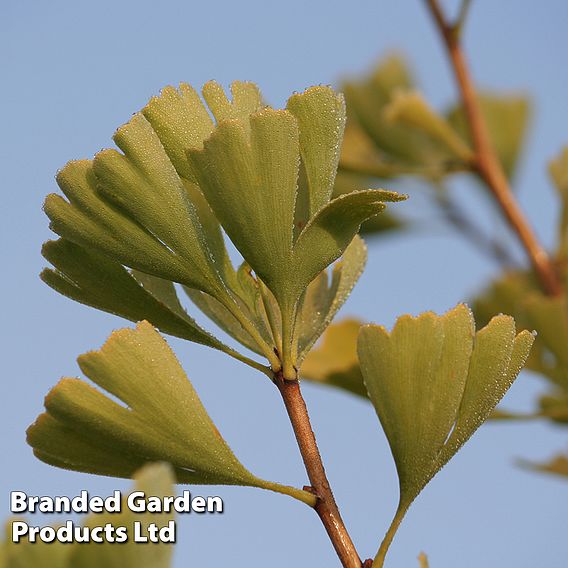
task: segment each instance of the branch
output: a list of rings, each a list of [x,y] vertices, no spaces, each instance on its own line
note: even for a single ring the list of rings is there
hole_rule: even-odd
[[[478,174],[484,181],[494,196],[510,226],[517,235],[525,250],[545,292],[553,296],[562,294],[562,286],[555,269],[546,251],[540,243],[514,197],[505,174],[492,146],[487,127],[485,123],[459,39],[458,29],[446,20],[437,0],[425,0],[444,42],[460,92],[463,105],[471,133],[475,154],[473,165]]]
[[[361,568],[362,564],[359,556],[342,520],[326,475],[304,400],[297,380],[290,381],[283,378],[282,371],[275,374],[274,381],[280,392],[293,427],[296,438],[311,485],[311,489],[318,498],[315,509],[323,524],[338,556],[344,568]]]

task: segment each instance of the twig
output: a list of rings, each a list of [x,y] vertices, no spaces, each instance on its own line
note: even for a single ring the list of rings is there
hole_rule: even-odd
[[[507,248],[498,241],[485,234],[468,216],[459,205],[456,201],[452,200],[444,187],[439,187],[436,193],[436,199],[447,221],[471,243],[481,251],[486,253],[496,261],[501,266],[507,269],[514,268],[517,264]]]
[[[289,381],[283,378],[282,371],[275,374],[274,381],[280,392],[289,416],[311,485],[311,489],[318,498],[315,509],[325,528],[340,560],[344,568],[361,568],[362,564],[359,556],[342,520],[326,475],[304,400],[297,380]]]
[[[447,21],[437,0],[425,0],[444,42],[460,92],[464,109],[471,133],[475,154],[473,165],[478,174],[488,186],[510,225],[517,235],[525,250],[545,292],[553,296],[562,294],[562,286],[557,273],[547,253],[538,240],[515,199],[501,165],[493,149],[487,128],[476,94],[455,26]]]

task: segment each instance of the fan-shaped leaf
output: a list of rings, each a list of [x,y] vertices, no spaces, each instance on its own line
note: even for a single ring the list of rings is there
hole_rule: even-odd
[[[120,404],[80,379],[63,379],[46,397],[46,412],[28,429],[28,441],[41,460],[60,467],[104,475],[127,477],[147,461],[167,461],[173,465],[178,483],[246,485],[265,488],[291,495],[313,504],[313,496],[302,491],[261,480],[253,475],[239,462],[218,432],[169,347],[149,323],[141,322],[135,330],[125,329],[114,333],[101,350],[81,356],[78,361],[83,372],[99,387],[120,400]]]
[[[333,188],[336,172],[338,166],[340,150],[345,124],[345,105],[343,96],[335,93],[331,89],[323,87],[313,87],[300,94],[295,94],[288,100],[287,108],[296,118],[298,122],[300,135],[300,150],[306,174],[309,209],[306,222],[329,202]]]
[[[388,106],[384,109],[385,117],[388,121],[404,124],[410,128],[416,129],[422,132],[431,139],[433,144],[439,145],[455,157],[466,162],[473,158],[472,152],[448,122],[448,121],[434,111],[418,91],[396,91]]]
[[[520,465],[527,468],[537,471],[556,475],[564,477],[568,477],[568,455],[558,454],[551,459],[550,461],[542,463],[538,463],[525,460],[520,460]]]
[[[366,326],[360,331],[358,351],[364,380],[390,445],[396,465],[400,484],[400,503],[392,525],[375,560],[375,566],[382,566],[389,544],[408,507],[432,477],[448,461],[487,418],[518,374],[527,357],[534,338],[530,332],[523,331],[516,338],[514,320],[507,316],[498,316],[476,334],[472,314],[466,306],[460,305],[441,317],[430,312],[415,318],[404,316],[398,319],[391,333],[381,326]]]
[[[83,526],[89,527],[100,526],[108,522],[115,526],[126,526],[130,539],[124,543],[111,543],[107,542],[99,543],[73,544],[69,559],[69,568],[99,568],[103,566],[107,568],[166,568],[170,566],[173,550],[173,544],[167,543],[145,543],[135,542],[132,537],[134,533],[134,522],[140,523],[142,534],[146,531],[149,524],[154,523],[159,529],[166,526],[174,517],[173,512],[147,513],[134,513],[127,508],[124,499],[120,513],[106,513],[88,516]],[[134,490],[143,492],[147,496],[153,496],[161,498],[174,495],[175,491],[174,487],[175,479],[172,468],[166,464],[160,463],[146,465],[134,474],[135,483]]]
[[[198,326],[194,320],[187,314],[179,302],[173,284],[169,281],[150,276],[140,272],[129,272],[119,263],[99,253],[82,247],[64,239],[45,243],[41,253],[56,269],[45,269],[41,274],[41,278],[50,286],[59,292],[79,302],[120,316],[135,322],[146,319],[165,333],[207,345],[225,351],[229,348]]]
[[[188,154],[196,178],[210,205],[229,236],[251,267],[277,295],[282,293],[282,267],[289,263],[293,239],[294,211],[298,172],[299,150],[299,135],[297,122],[289,112],[268,109],[251,116],[249,138],[242,121],[229,121],[221,123],[211,137],[205,142],[203,150],[190,150]]]
[[[367,257],[367,249],[362,239],[356,236],[348,247],[339,261],[334,264],[331,273],[331,281],[328,282],[328,276],[327,271],[323,271],[308,287],[304,296],[299,314],[297,323],[299,339],[298,352],[298,365],[300,365],[317,340],[328,326],[349,295],[363,271]]]
[[[357,339],[362,322],[354,319],[346,319],[329,326],[323,336],[321,346],[309,352],[301,368],[302,377],[307,380],[340,388],[361,396],[367,398],[367,391],[363,381],[357,355]]]

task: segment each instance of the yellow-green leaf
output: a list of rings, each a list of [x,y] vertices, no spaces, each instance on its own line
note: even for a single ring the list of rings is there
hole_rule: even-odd
[[[88,516],[83,526],[89,527],[102,526],[110,522],[114,527],[125,526],[130,537],[126,543],[93,542],[72,544],[68,564],[69,568],[142,568],[168,568],[172,563],[173,543],[142,543],[133,541],[134,523],[140,523],[141,535],[146,533],[148,525],[153,523],[160,529],[167,526],[174,518],[173,512],[148,513],[133,513],[126,505],[124,498],[120,513],[107,513]],[[135,481],[134,491],[142,491],[147,496],[154,496],[160,498],[175,495],[175,477],[171,467],[163,463],[145,465],[133,475]]]
[[[249,120],[234,120],[222,122],[205,143],[203,150],[191,149],[188,154],[195,176],[205,196],[228,235],[251,267],[265,282],[275,294],[282,294],[282,266],[286,266],[290,259],[293,240],[293,231],[299,156],[299,134],[297,122],[289,112],[267,109],[250,117],[250,137],[243,124]]]
[[[297,321],[298,347],[298,365],[300,365],[317,340],[328,326],[349,295],[363,271],[367,257],[367,249],[361,237],[355,236],[340,260],[333,265],[330,280],[326,271],[322,271],[318,277],[309,285],[303,298]]]
[[[447,151],[441,151],[440,144],[432,144],[431,138],[419,131],[406,125],[392,122],[386,118],[383,111],[391,101],[395,93],[409,91],[414,88],[414,82],[405,60],[400,56],[392,55],[380,62],[368,76],[359,81],[351,81],[343,84],[349,120],[353,120],[366,134],[377,150],[379,165],[388,173],[388,166],[402,167],[415,166],[439,166],[448,159]],[[370,160],[371,165],[378,160]]]
[[[431,139],[433,144],[439,144],[456,158],[466,162],[470,161],[473,156],[472,152],[444,117],[436,113],[418,91],[396,91],[389,105],[383,111],[387,121],[404,124],[410,128],[418,130],[422,132]]]
[[[538,463],[525,460],[520,460],[520,465],[527,468],[537,471],[551,474],[564,477],[568,477],[568,454],[558,454],[547,462],[542,463]]]
[[[40,274],[43,281],[62,294],[82,303],[125,318],[134,322],[146,319],[163,332],[225,351],[229,349],[218,340],[201,328],[197,324],[185,311],[179,302],[173,284],[169,281],[135,271],[131,273],[119,263],[95,251],[82,247],[64,239],[46,242],[41,250],[43,255],[56,269],[46,269]]]
[[[565,147],[557,157],[549,163],[549,173],[556,188],[561,202],[561,213],[559,221],[558,240],[557,248],[561,257],[565,258],[568,254],[568,147]]]
[[[100,351],[87,353],[77,359],[82,371],[102,391],[79,379],[64,378],[45,398],[46,411],[28,430],[28,441],[39,459],[53,465],[79,471],[128,478],[147,461],[164,461],[172,463],[178,483],[245,485],[260,487],[291,495],[308,503],[313,503],[313,496],[305,492],[262,480],[250,473],[236,458],[214,425],[170,348],[149,323],[143,321],[134,329],[123,329],[114,333]],[[118,399],[120,403],[108,397],[103,390]]]
[[[497,316],[484,328],[476,333],[472,314],[466,306],[460,305],[442,316],[428,312],[417,317],[401,316],[390,333],[384,327],[372,325],[361,328],[358,344],[358,352],[364,381],[386,435],[396,464],[400,487],[399,505],[391,526],[375,560],[375,566],[382,566],[390,543],[408,507],[428,482],[459,449],[486,419],[519,373],[527,357],[534,338],[530,332],[524,331],[515,337],[515,322],[510,316]]]
[[[315,349],[309,352],[301,368],[301,374],[304,379],[321,384],[337,387],[366,398],[367,392],[362,376],[357,355],[357,339],[362,322],[355,319],[346,319],[329,326],[323,336],[321,345]]]
[[[319,87],[313,87],[300,94],[295,94],[288,100],[287,108],[296,118],[298,122],[300,135],[300,150],[306,173],[309,210],[305,221],[311,218],[324,206],[329,202],[333,188],[336,172],[338,166],[340,150],[345,124],[345,103],[342,95],[336,94],[330,89]]]
[[[20,542],[14,543],[12,540],[12,526],[14,522],[21,522],[26,520],[19,518],[12,518],[7,521],[5,527],[5,533],[3,536],[3,542],[0,542],[0,568],[76,568],[70,566],[68,560],[71,551],[69,545],[56,541],[49,543],[38,540],[32,543],[24,537]]]

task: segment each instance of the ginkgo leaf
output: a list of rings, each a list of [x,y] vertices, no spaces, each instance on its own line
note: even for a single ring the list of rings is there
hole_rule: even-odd
[[[356,236],[347,248],[340,260],[333,265],[330,280],[326,271],[322,271],[318,277],[309,285],[304,296],[297,320],[298,348],[298,365],[300,365],[317,340],[328,326],[349,295],[363,271],[367,258],[367,249],[362,239]]]
[[[526,137],[531,111],[530,101],[528,97],[520,95],[510,96],[486,92],[478,95],[480,107],[485,119],[492,143],[507,175],[512,176]],[[461,105],[452,108],[448,113],[449,121],[465,140],[470,140],[469,129]]]
[[[203,292],[184,287],[184,290],[193,303],[212,321],[237,341],[249,349],[261,355],[263,354],[256,342],[243,327],[230,311],[213,297]],[[268,342],[270,339],[264,324],[261,325],[257,320],[256,328]]]
[[[3,542],[0,542],[0,568],[76,568],[70,566],[68,561],[71,550],[68,544],[56,541],[51,542],[44,542],[38,539],[37,541],[32,543],[24,536],[20,542],[13,542],[12,538],[13,522],[25,522],[25,520],[20,518],[12,518],[7,521],[5,527],[5,533],[3,536]]]
[[[195,176],[210,205],[230,238],[251,267],[276,295],[282,294],[282,267],[289,262],[293,241],[294,210],[298,172],[299,150],[299,134],[297,121],[289,112],[266,109],[250,117],[250,137],[242,121],[232,120],[221,123],[209,139],[205,141],[203,150],[190,150],[188,155]]]
[[[380,62],[368,76],[359,81],[351,81],[344,84],[343,89],[345,94],[349,119],[355,121],[373,143],[385,163],[398,166],[424,166],[439,165],[446,161],[448,156],[447,151],[441,151],[440,144],[431,144],[431,138],[425,137],[423,133],[406,125],[389,121],[383,112],[395,93],[409,91],[414,88],[414,82],[405,60],[400,56],[392,55]]]
[[[126,497],[123,500],[120,513],[106,513],[88,516],[83,525],[87,527],[104,526],[107,522],[115,526],[125,526],[130,539],[123,543],[102,542],[76,543],[72,545],[68,561],[69,568],[132,568],[167,568],[172,564],[173,544],[169,543],[135,542],[133,538],[134,532],[134,523],[139,523],[141,534],[146,534],[147,528],[153,522],[159,530],[175,518],[173,512],[154,512],[134,513],[126,505]],[[135,483],[133,491],[142,491],[147,496],[162,498],[175,495],[175,478],[171,467],[164,463],[155,463],[144,466],[134,474]]]
[[[148,272],[160,277],[182,282],[186,279],[186,270],[180,259],[172,256],[166,247],[131,218],[123,215],[121,211],[101,198],[96,189],[97,181],[92,166],[92,162],[88,160],[71,161],[57,174],[57,181],[61,189],[69,201],[53,193],[46,198],[44,209],[51,221],[50,228],[59,235],[79,245],[95,249],[128,266]]]
[[[568,424],[568,391],[558,390],[553,393],[546,395],[540,397],[538,403],[539,408],[537,416],[548,418],[551,420],[560,424]]]
[[[28,441],[37,457],[46,463],[78,471],[129,478],[134,471],[148,461],[164,461],[172,463],[178,483],[222,484],[254,486],[288,494],[313,505],[314,497],[306,492],[259,479],[248,471],[236,458],[215,427],[170,348],[149,323],[142,322],[134,329],[123,329],[114,333],[100,351],[87,353],[78,358],[79,367],[93,383],[121,402],[117,402],[81,379],[64,378],[46,397],[46,410],[28,430]]]
[[[82,247],[64,239],[46,242],[41,250],[43,255],[56,269],[45,269],[41,274],[42,280],[59,292],[79,302],[125,318],[135,322],[146,319],[163,332],[225,351],[227,347],[200,327],[185,311],[179,302],[172,282],[138,272],[130,272],[119,263],[99,253]]]
[[[298,297],[303,289],[325,268],[340,257],[353,239],[363,222],[384,210],[387,202],[403,201],[407,197],[393,192],[378,190],[365,190],[342,195],[332,200],[311,219],[298,237],[292,252],[292,265],[295,270],[295,279],[287,284],[287,294],[292,297]]]
[[[519,460],[519,464],[524,467],[537,471],[551,474],[568,478],[568,454],[558,454],[548,461],[547,462],[539,463],[526,460]]]
[[[438,144],[443,148],[451,153],[454,157],[466,162],[472,159],[473,153],[456,132],[445,118],[435,112],[418,91],[396,91],[387,107],[383,111],[387,121],[404,124],[410,128],[416,129],[422,132],[430,138],[434,144]]]
[[[568,305],[565,297],[547,297],[537,292],[527,297],[524,306],[528,320],[538,332],[539,342],[546,348],[548,356],[544,363],[550,367],[554,363],[554,372],[548,372],[547,376],[568,392],[568,356],[567,352],[568,340]]]
[[[113,139],[124,155],[114,150],[102,150],[93,161],[93,170],[97,179],[97,189],[108,200],[115,203],[139,222],[149,232],[160,240],[178,258],[183,259],[188,271],[184,284],[215,294],[224,289],[216,265],[219,261],[208,246],[194,205],[189,198],[182,182],[151,125],[142,114],[136,114],[129,122],[117,130]]]
[[[429,563],[426,554],[422,553],[418,557],[420,568],[429,568]]]
[[[386,435],[396,464],[400,487],[399,507],[375,560],[374,566],[382,566],[390,543],[409,506],[428,482],[449,460],[487,418],[521,370],[534,339],[530,332],[524,331],[515,337],[515,322],[510,316],[495,316],[487,326],[476,333],[472,314],[465,305],[459,305],[441,317],[429,312],[416,317],[404,316],[399,319],[390,334],[384,327],[371,325],[361,328],[358,344],[358,352],[364,381]]]
[[[343,98],[326,87],[315,87],[290,98],[287,111],[267,108],[244,118],[233,118],[221,121],[201,149],[193,147],[187,151],[192,173],[221,225],[256,275],[275,297],[281,315],[282,329],[273,340],[278,350],[279,334],[282,338],[284,375],[288,378],[295,378],[298,359],[293,343],[298,334],[295,324],[300,299],[312,281],[325,269],[342,255],[364,221],[382,211],[388,201],[398,201],[405,198],[395,193],[375,190],[359,191],[340,196],[330,201],[345,117]]]
[[[319,87],[313,87],[300,94],[293,94],[287,102],[287,109],[297,118],[300,136],[299,140],[302,159],[305,169],[307,181],[307,200],[309,207],[306,222],[330,201],[339,160],[341,142],[343,137],[346,116],[344,99],[329,89],[323,89]]]
[[[558,251],[560,256],[564,258],[568,255],[568,147],[565,147],[557,157],[549,163],[549,174],[557,191],[561,201],[561,213],[559,221],[558,234]]]
[[[119,148],[100,151],[92,161],[69,162],[57,179],[66,199],[52,194],[44,205],[54,231],[78,247],[111,260],[122,278],[125,267],[149,277],[137,284],[187,324],[187,317],[172,293],[174,283],[182,284],[195,304],[230,335],[255,352],[266,357],[274,374],[283,370],[286,379],[296,379],[298,364],[345,298],[356,278],[345,269],[334,301],[326,302],[328,314],[321,314],[320,325],[311,332],[297,328],[301,300],[312,282],[344,253],[363,224],[385,208],[385,204],[406,198],[393,192],[363,189],[332,197],[345,121],[344,98],[328,87],[314,87],[291,97],[286,110],[274,110],[264,104],[256,84],[234,82],[230,100],[220,85],[211,81],[202,88],[203,101],[192,87],[182,83],[178,89],[166,87],[112,137]],[[109,292],[87,299],[64,280],[65,271],[43,273],[53,286],[75,299],[133,318],[133,306],[119,310]],[[248,265],[249,276],[234,269],[224,242],[227,234]],[[191,323],[191,340],[219,347],[220,343]],[[264,372],[268,368],[224,347],[225,351]],[[166,281],[158,287],[167,297],[156,298],[157,290],[148,290],[152,277]],[[155,310],[145,313],[146,305],[135,317],[156,320]],[[163,318],[156,324],[169,332]]]
[[[361,226],[359,233],[364,236],[373,236],[389,235],[394,231],[403,229],[409,225],[407,221],[402,219],[389,210],[386,210],[377,215],[365,221]],[[355,173],[340,169],[336,176],[333,197],[359,190],[370,186],[368,177]]]
[[[362,376],[357,355],[357,339],[362,322],[355,319],[346,319],[329,326],[323,336],[321,345],[315,349],[311,350],[302,364],[301,371],[302,378],[317,383],[337,387],[360,396],[367,398],[367,391]]]
[[[154,523],[159,528],[166,526],[169,520],[173,520],[173,513],[168,512],[152,513],[133,513],[126,505],[126,498],[123,498],[120,512],[112,513],[90,514],[81,527],[91,528],[104,526],[108,523],[115,527],[125,527],[129,539],[125,542],[82,542],[64,543],[57,540],[50,542],[37,541],[32,543],[24,536],[20,542],[14,544],[11,537],[12,523],[18,519],[7,521],[5,542],[0,544],[0,568],[99,568],[103,565],[107,568],[166,568],[170,566],[173,547],[171,543],[143,543],[134,541],[134,522],[140,523],[142,535],[150,523]],[[171,467],[165,463],[147,464],[133,475],[136,481],[133,491],[142,491],[147,496],[155,496],[161,498],[175,494],[174,485],[175,480]],[[58,524],[52,528],[57,529]]]

